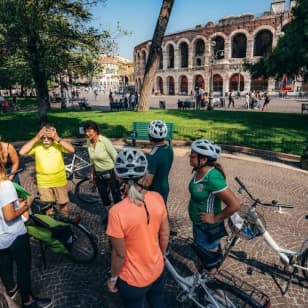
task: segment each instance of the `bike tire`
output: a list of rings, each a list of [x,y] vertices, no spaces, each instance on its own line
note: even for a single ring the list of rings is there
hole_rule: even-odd
[[[308,249],[306,249],[302,256],[301,263],[302,266],[308,268]],[[308,272],[304,270],[302,270],[303,275],[308,282]]]
[[[93,183],[90,182],[89,178],[84,178],[84,179],[78,182],[75,189],[75,194],[80,201],[90,204],[99,202],[100,201],[100,197],[98,191],[96,187]]]
[[[71,229],[73,237],[72,238],[72,244],[66,256],[71,260],[77,263],[84,264],[88,264],[93,262],[96,258],[98,254],[98,249],[95,237],[85,228],[82,224],[68,223]]]

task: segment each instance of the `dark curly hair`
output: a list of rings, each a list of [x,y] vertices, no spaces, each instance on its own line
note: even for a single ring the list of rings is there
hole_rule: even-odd
[[[88,121],[84,123],[83,126],[84,130],[91,129],[92,129],[99,134],[100,132],[97,124],[93,121]]]

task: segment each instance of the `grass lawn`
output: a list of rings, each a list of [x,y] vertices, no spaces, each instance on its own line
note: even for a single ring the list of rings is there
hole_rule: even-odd
[[[242,111],[192,111],[170,110],[152,110],[142,113],[129,111],[113,112],[58,110],[52,110],[48,115],[49,121],[55,125],[60,135],[64,137],[77,137],[79,127],[87,120],[92,120],[98,123],[103,134],[109,137],[118,138],[127,137],[131,129],[132,121],[144,121],[148,122],[155,119],[160,119],[166,122],[172,122],[175,126],[174,139],[191,140],[203,137],[208,138],[222,144],[228,144],[239,145],[287,153],[302,154],[303,149],[308,142],[308,114],[266,113]],[[40,126],[37,112],[33,111],[12,113],[0,114],[0,134],[4,140],[14,141],[19,140],[26,140],[34,136]]]

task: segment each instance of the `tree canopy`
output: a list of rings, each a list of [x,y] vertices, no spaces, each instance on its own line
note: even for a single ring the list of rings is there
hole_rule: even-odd
[[[114,46],[114,42],[109,32],[96,29],[89,25],[92,16],[88,7],[107,0],[88,1],[56,0],[8,0],[0,2],[0,44],[1,66],[7,70],[9,69],[22,76],[33,79],[38,96],[40,117],[42,121],[46,120],[49,101],[48,88],[48,82],[52,77],[69,72],[88,73],[95,68],[93,61],[99,53],[110,51]]]
[[[247,67],[251,72],[253,77],[265,76],[266,78],[271,77],[280,77],[286,74],[293,76],[296,75],[302,75],[306,81],[308,78],[308,0],[298,0],[296,5],[293,9],[293,18],[290,24],[285,27],[283,35],[280,37],[277,45],[273,52],[262,58],[258,62],[253,65],[247,65]]]

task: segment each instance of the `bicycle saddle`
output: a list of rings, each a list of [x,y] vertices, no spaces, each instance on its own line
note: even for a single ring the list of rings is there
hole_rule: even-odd
[[[220,250],[216,252],[206,250],[202,248],[194,243],[191,245],[194,251],[195,251],[202,263],[202,264],[206,270],[210,270],[214,268],[219,268],[220,266],[223,262],[223,256]]]

